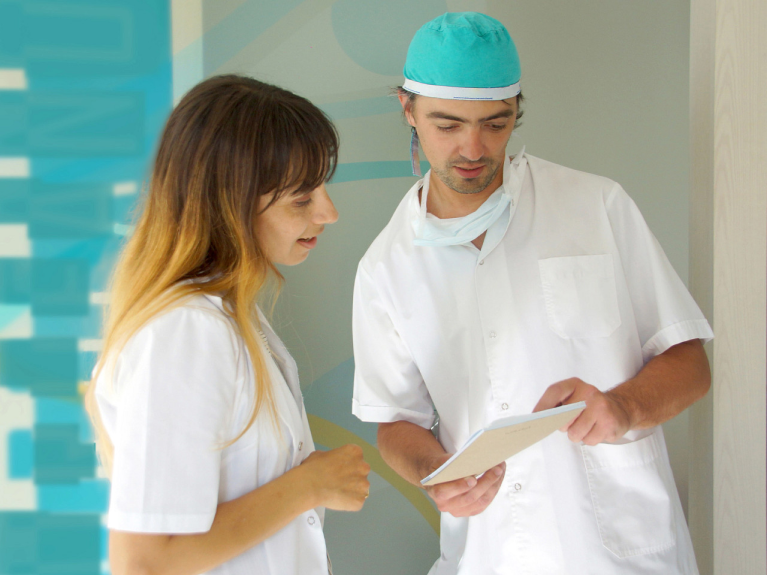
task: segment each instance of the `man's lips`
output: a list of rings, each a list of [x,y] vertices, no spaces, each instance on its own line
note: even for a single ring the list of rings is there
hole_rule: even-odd
[[[465,178],[473,178],[479,176],[485,166],[481,165],[473,168],[467,168],[456,166],[454,166],[459,175]]]

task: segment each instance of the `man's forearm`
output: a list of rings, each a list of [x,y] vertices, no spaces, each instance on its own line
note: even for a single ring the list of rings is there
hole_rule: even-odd
[[[447,459],[447,454],[430,430],[406,421],[400,421],[391,423],[379,423],[378,428],[378,444],[379,450],[384,460],[392,469],[409,482],[421,488],[420,480],[432,472]]]
[[[711,377],[708,360],[700,340],[695,339],[674,346],[647,363],[638,375],[606,393],[621,406],[629,416],[631,429],[644,429],[658,425],[672,418],[704,396],[710,387]]]

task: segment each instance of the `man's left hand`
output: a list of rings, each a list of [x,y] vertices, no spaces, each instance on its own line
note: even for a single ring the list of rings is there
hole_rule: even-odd
[[[586,407],[579,416],[560,430],[567,432],[570,440],[592,446],[604,442],[610,443],[620,439],[632,426],[630,411],[625,401],[614,390],[603,392],[578,378],[571,378],[551,385],[542,396],[532,412],[536,412],[564,405],[585,401]]]

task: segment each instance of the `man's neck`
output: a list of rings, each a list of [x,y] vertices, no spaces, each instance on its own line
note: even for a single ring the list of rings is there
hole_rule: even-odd
[[[503,170],[499,169],[497,175],[489,185],[481,192],[470,194],[457,192],[444,184],[434,173],[430,174],[429,189],[427,200],[427,212],[441,219],[457,218],[463,217],[476,211],[503,183]]]

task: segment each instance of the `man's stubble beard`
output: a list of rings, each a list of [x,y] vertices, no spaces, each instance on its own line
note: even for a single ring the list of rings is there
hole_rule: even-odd
[[[485,177],[468,180],[455,175],[450,169],[454,166],[464,162],[448,163],[444,169],[433,166],[431,168],[434,173],[440,180],[444,184],[449,188],[458,193],[470,195],[480,193],[486,189],[492,182],[496,176],[501,164],[492,160],[487,160],[484,165],[489,168]]]

